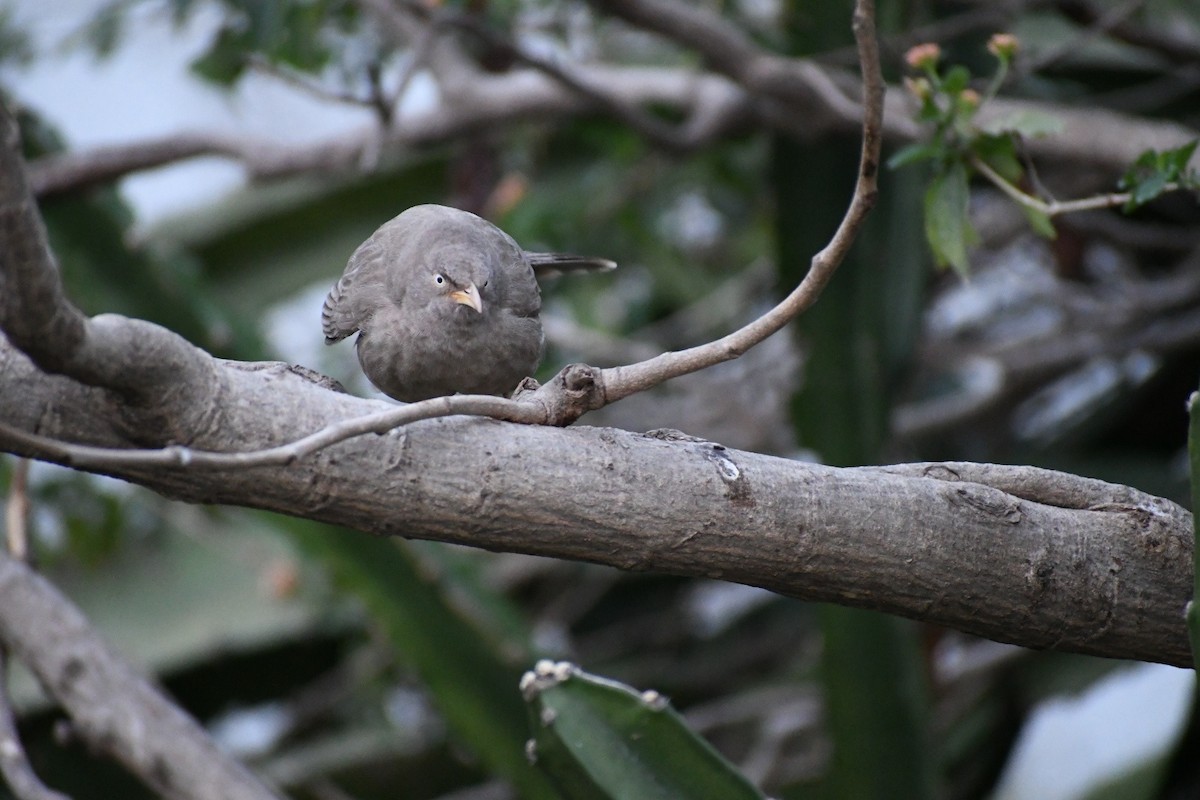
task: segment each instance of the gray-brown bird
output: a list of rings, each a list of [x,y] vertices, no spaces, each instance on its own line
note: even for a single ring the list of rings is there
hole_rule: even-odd
[[[561,254],[525,252],[512,238],[491,223],[471,213],[439,205],[419,205],[406,210],[382,226],[353,253],[340,280],[332,288],[322,309],[322,327],[328,345],[358,332],[356,347],[360,366],[373,385],[392,398],[408,402],[457,393],[509,395],[523,378],[531,376],[542,358],[544,342],[540,318],[541,298],[536,276],[579,270],[608,270],[617,266],[612,261]]]

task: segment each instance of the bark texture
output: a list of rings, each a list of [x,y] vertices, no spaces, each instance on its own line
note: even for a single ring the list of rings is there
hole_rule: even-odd
[[[1170,502],[1123,487],[1043,469],[956,463],[837,469],[739,451],[668,432],[641,434],[583,426],[563,430],[462,416],[417,422],[388,434],[357,437],[286,466],[214,471],[182,467],[111,467],[103,471],[184,501],[263,508],[372,532],[607,564],[618,568],[712,577],[760,586],[795,597],[881,610],[1029,647],[1191,665],[1183,609],[1191,594],[1192,515]],[[205,402],[187,416],[207,421],[181,444],[204,450],[247,451],[282,444],[339,420],[378,411],[384,404],[335,392],[286,365],[213,361],[212,385],[172,396],[179,402]],[[107,392],[43,373],[7,343],[0,351],[0,422],[63,440],[117,447],[145,445],[147,428],[133,419],[116,419]],[[49,455],[0,433],[0,448],[34,457]],[[147,417],[171,416],[168,409],[155,409]]]
[[[187,714],[107,645],[77,607],[25,564],[0,553],[0,603],[6,610],[0,617],[0,637],[69,713],[73,724],[85,740],[107,752],[145,780],[162,797],[183,800],[278,800],[279,796],[262,784],[243,766],[221,753],[206,732]]]

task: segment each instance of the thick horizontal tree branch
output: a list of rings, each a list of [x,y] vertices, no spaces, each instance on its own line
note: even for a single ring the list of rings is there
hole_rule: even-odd
[[[836,469],[727,449],[713,443],[587,427],[556,429],[463,416],[417,422],[389,433],[341,442],[290,465],[204,473],[181,467],[112,467],[104,471],[180,500],[263,508],[367,531],[683,575],[712,577],[759,586],[791,596],[877,609],[1021,645],[1188,665],[1191,659],[1182,613],[1191,592],[1191,515],[1172,503],[1123,487],[1033,468],[959,464]],[[286,367],[218,362],[220,392],[211,400],[221,421],[195,443],[206,450],[263,449],[388,406],[332,391]],[[21,430],[112,447],[132,445],[93,398],[98,390],[43,373],[7,343],[0,351],[0,421]],[[55,459],[0,434],[0,450]]]

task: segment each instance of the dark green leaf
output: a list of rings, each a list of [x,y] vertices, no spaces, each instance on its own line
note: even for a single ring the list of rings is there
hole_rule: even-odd
[[[921,655],[919,630],[908,621],[865,610],[845,608],[830,604],[819,607],[823,643],[821,661],[827,721],[831,738],[837,745],[828,774],[821,784],[821,798],[904,798],[908,800],[930,800],[940,796],[935,789],[939,761],[931,734],[928,691],[924,677],[926,665]]]
[[[964,66],[958,65],[949,70],[943,80],[943,89],[947,94],[954,95],[958,95],[968,87],[971,77],[970,73]]]
[[[525,711],[517,689],[520,669],[499,656],[500,646],[453,609],[437,576],[426,575],[399,541],[292,520],[286,528],[306,551],[319,556],[342,585],[357,595],[386,632],[397,653],[412,664],[430,691],[453,733],[492,770],[512,782],[526,799],[555,797],[545,778],[527,763],[523,749],[526,736]]]
[[[251,50],[249,41],[245,33],[227,25],[221,28],[207,51],[191,63],[191,69],[203,78],[219,85],[230,86],[240,78],[246,68]]]
[[[118,44],[124,31],[125,13],[125,4],[118,1],[105,4],[95,15],[84,30],[84,39],[97,55],[104,56],[110,55]]]
[[[984,134],[975,138],[971,145],[972,150],[984,161],[1006,180],[1015,184],[1020,180],[1024,173],[1024,169],[1017,155],[1015,143],[1013,137],[1008,134]]]
[[[1163,154],[1168,173],[1173,176],[1172,180],[1177,179],[1187,171],[1188,165],[1200,141],[1200,138],[1178,148],[1167,151]]]
[[[1124,207],[1125,212],[1131,211],[1161,195],[1167,189],[1169,184],[1178,184],[1189,188],[1195,185],[1195,173],[1187,168],[1200,140],[1195,140],[1180,147],[1165,151],[1147,150],[1140,154],[1132,166],[1122,177],[1118,183],[1118,187],[1129,192],[1130,198]]]
[[[910,164],[925,160],[930,160],[939,158],[944,154],[945,148],[940,142],[917,142],[905,146],[892,155],[887,162],[888,168],[895,169]]]
[[[1142,152],[1135,161],[1133,167],[1136,170],[1152,170],[1157,167],[1159,160],[1159,153],[1151,148]]]
[[[551,777],[566,800],[603,800],[607,798],[636,798],[640,800],[672,800],[676,798],[710,798],[760,800],[764,796],[706,741],[694,733],[661,695],[655,692],[637,692],[629,686],[586,673],[571,664],[539,662],[538,667],[521,681],[533,733],[535,763]]]
[[[932,95],[932,94],[923,98],[917,116],[918,121],[929,123],[941,121],[946,115],[946,112],[940,108]]]
[[[969,219],[968,210],[969,195],[966,168],[960,163],[955,163],[944,172],[935,177],[926,191],[924,202],[926,236],[938,266],[951,266],[964,277],[969,272],[968,247],[976,242],[977,238]]]
[[[1140,181],[1133,187],[1130,200],[1127,204],[1127,210],[1131,210],[1154,199],[1162,194],[1168,183],[1168,178],[1166,174],[1159,172],[1151,175]]]
[[[284,63],[294,68],[309,72],[316,72],[328,63],[330,56],[329,50],[322,45],[322,30],[326,22],[326,10],[323,3],[297,3],[288,7],[281,24],[275,31],[266,55],[270,59]]]
[[[14,19],[14,13],[11,7],[2,7],[0,11],[0,62],[18,66],[27,64],[32,60],[34,52],[28,33],[25,29],[19,27]]]
[[[1194,665],[1200,667],[1200,605],[1197,601],[1200,596],[1200,513],[1194,517],[1194,529],[1195,545],[1193,549],[1194,572],[1192,600],[1187,605],[1186,616],[1193,656]],[[1192,507],[1200,510],[1200,406],[1200,391],[1192,394],[1188,401],[1189,423],[1188,445],[1190,469]]]

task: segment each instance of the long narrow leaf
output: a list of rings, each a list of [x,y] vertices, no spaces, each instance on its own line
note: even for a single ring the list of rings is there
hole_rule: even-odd
[[[522,689],[528,703],[535,762],[551,776],[566,800],[706,800],[762,800],[763,795],[706,741],[691,731],[663,696],[655,692],[639,692],[626,685],[586,673],[569,663],[542,662],[522,679]]]
[[[926,192],[924,205],[926,235],[938,266],[950,266],[965,277],[969,270],[968,247],[977,241],[977,236],[970,222],[968,212],[969,193],[966,168],[960,163],[955,163],[944,172],[935,176]]]
[[[517,690],[521,670],[502,659],[492,641],[451,607],[437,579],[422,573],[414,559],[393,540],[301,522],[288,525],[293,536],[307,551],[319,557],[343,586],[358,596],[387,633],[399,655],[415,669],[431,694],[455,737],[474,752],[493,772],[510,780],[526,800],[558,797],[543,775],[528,764],[524,751],[527,730],[524,705]]]

